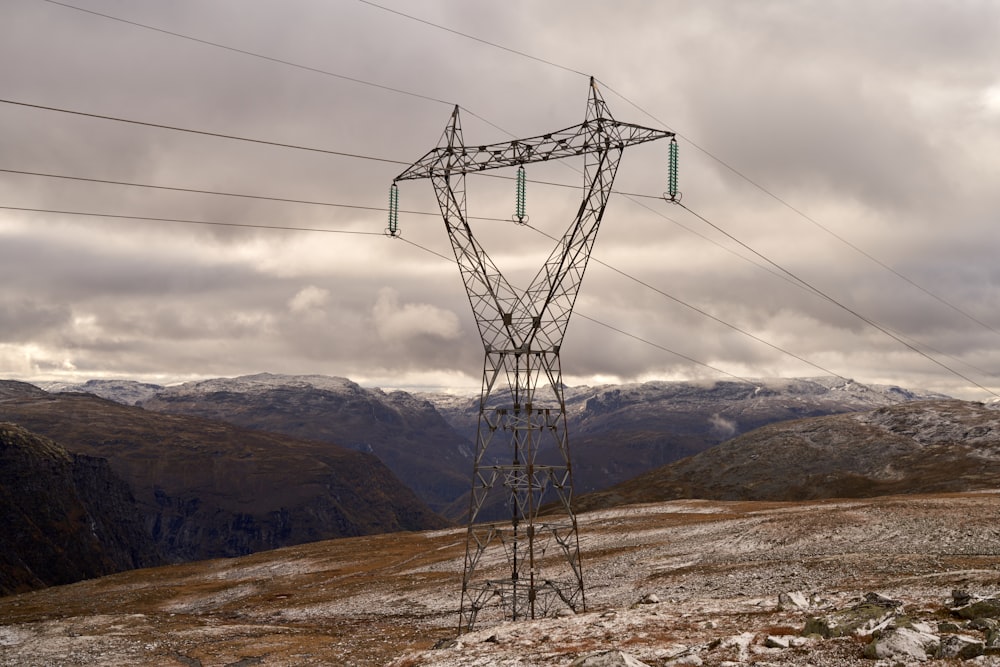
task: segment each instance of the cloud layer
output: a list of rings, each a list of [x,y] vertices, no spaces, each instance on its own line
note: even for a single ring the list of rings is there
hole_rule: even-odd
[[[382,237],[388,185],[405,166],[436,145],[453,104],[461,104],[466,141],[476,145],[555,130],[583,120],[589,74],[595,75],[612,112],[621,120],[673,129],[680,136],[682,201],[691,211],[648,197],[612,197],[564,348],[562,366],[569,381],[816,375],[828,372],[866,382],[895,383],[985,400],[1000,390],[1000,274],[996,226],[1000,197],[1000,45],[995,38],[1000,6],[983,2],[802,3],[798,2],[484,2],[384,0],[385,6],[539,58],[535,60],[356,1],[114,3],[109,0],[79,0],[76,5],[132,24],[50,3],[13,0],[0,11],[0,86],[4,99],[390,160],[372,160],[209,137],[0,103],[0,231],[0,376],[27,379],[116,376],[167,381],[265,371],[326,373],[384,386],[476,386],[483,354],[460,276],[454,265],[429,182],[400,184],[402,241]],[[554,244],[538,230],[559,237],[579,204],[579,190],[545,183],[580,184],[578,163],[528,167],[528,228],[493,220],[471,221],[494,259],[516,285],[526,285]],[[615,186],[619,192],[656,196],[666,190],[666,143],[627,150]],[[515,206],[512,180],[469,177],[469,215],[509,220]],[[133,187],[28,175],[21,171],[337,204],[332,206]],[[68,212],[221,223],[216,225],[75,215]],[[326,229],[330,232],[274,230],[269,227]]]

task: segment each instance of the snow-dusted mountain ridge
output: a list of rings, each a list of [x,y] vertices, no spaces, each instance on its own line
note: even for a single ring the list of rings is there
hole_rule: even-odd
[[[73,383],[57,381],[39,382],[33,383],[38,387],[50,393],[87,393],[119,403],[126,405],[135,405],[165,388],[160,385],[129,380],[116,380],[92,379],[82,383]]]
[[[719,395],[719,389],[726,388],[725,394],[733,397],[741,395],[749,399],[783,394],[789,397],[826,394],[850,400],[861,408],[877,407],[902,401],[947,398],[944,394],[902,388],[895,385],[868,385],[833,377],[809,378],[765,378],[752,380],[752,384],[733,381],[666,381],[658,380],[636,383],[565,387],[564,396],[570,409],[582,410],[579,399],[613,391],[621,392],[634,400],[655,398],[668,394],[675,398],[693,395]],[[383,392],[377,388],[365,388],[348,378],[315,374],[303,375],[265,373],[251,375],[194,381],[168,387],[176,395],[192,395],[223,391],[246,393],[264,392],[279,387],[309,387],[327,391],[353,393],[360,391],[372,391],[397,395],[410,395],[428,400],[443,411],[464,409],[472,399],[478,401],[478,394],[457,394],[441,392],[424,392],[410,393],[402,391]],[[167,388],[163,385],[122,379],[92,379],[84,382],[44,381],[34,382],[36,386],[53,393],[70,392],[90,393],[123,404],[135,404]],[[545,396],[550,392],[544,387],[538,390],[538,396]]]
[[[808,417],[857,412],[917,401],[948,398],[940,394],[891,386],[867,385],[841,378],[825,377],[818,378],[762,379],[750,381],[653,381],[620,385],[567,387],[564,391],[573,461],[575,490],[580,494],[596,491],[702,451],[767,424]],[[457,399],[453,396],[425,395],[463,437],[475,443],[479,412],[479,397]],[[494,395],[488,404],[499,405],[505,398]],[[545,388],[539,388],[536,397],[551,393]]]
[[[457,520],[466,512],[472,443],[476,442],[479,416],[479,397],[372,390],[340,376],[260,374],[231,378],[218,378],[163,388],[138,384],[97,382],[63,389],[88,392],[151,409],[230,421],[241,426],[329,442],[375,454],[436,510]],[[735,381],[663,381],[565,388],[568,429],[573,455],[575,492],[584,493],[600,490],[699,452],[768,424],[806,417],[858,412],[916,401],[945,398],[940,394],[891,386],[869,385],[834,377]],[[537,389],[536,406],[551,400],[551,391],[544,387]],[[499,392],[490,399],[490,405],[500,405],[506,398]],[[553,452],[539,451],[539,463],[547,463]]]

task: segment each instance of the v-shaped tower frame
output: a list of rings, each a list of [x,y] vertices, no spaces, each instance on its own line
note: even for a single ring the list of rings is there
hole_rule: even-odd
[[[614,120],[592,78],[585,122],[545,135],[476,147],[465,146],[457,105],[438,145],[393,180],[431,179],[450,240],[484,346],[485,354],[477,443],[473,466],[459,632],[471,630],[482,612],[492,609],[500,619],[513,620],[547,615],[559,609],[585,610],[585,596],[576,518],[572,509],[573,487],[559,351],[625,147],[672,136],[673,133]],[[473,235],[466,213],[465,174],[583,155],[585,161],[583,199],[573,221],[525,292],[510,285]],[[499,506],[510,518],[501,522],[477,523],[481,513],[494,513]],[[540,451],[547,452],[548,465],[537,459]],[[544,515],[539,510],[548,501]]]

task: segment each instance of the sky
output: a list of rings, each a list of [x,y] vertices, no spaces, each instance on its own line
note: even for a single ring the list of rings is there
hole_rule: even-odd
[[[564,380],[571,385],[663,380],[718,380],[833,375],[862,382],[927,389],[978,401],[1000,395],[1000,61],[1000,3],[968,0],[776,1],[382,0],[172,0],[4,0],[0,10],[0,378],[34,381],[122,378],[162,383],[265,372],[343,376],[369,387],[476,391],[482,374],[483,349],[429,180],[400,182],[399,239],[384,235],[392,179],[437,144],[455,104],[459,105],[466,144],[477,145],[545,134],[583,121],[591,75],[615,119],[678,133],[681,206],[667,201],[667,140],[626,149],[561,352]],[[468,178],[468,211],[475,234],[511,283],[524,289],[570,223],[581,198],[582,158],[526,167],[528,226],[509,222],[516,206],[513,169]],[[42,109],[27,104],[258,140],[251,142]]]

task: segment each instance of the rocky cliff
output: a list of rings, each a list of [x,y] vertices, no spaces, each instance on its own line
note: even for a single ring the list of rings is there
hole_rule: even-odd
[[[112,472],[107,460],[69,452],[54,442],[7,422],[0,424],[0,536],[0,595],[67,583],[120,571],[163,563],[153,543],[143,529],[140,513],[128,486]]]
[[[191,417],[161,414],[81,394],[50,394],[27,384],[0,381],[0,417],[58,441],[70,452],[106,458],[112,470],[129,484],[138,504],[145,531],[168,559],[182,561],[236,555],[319,539],[444,526],[446,522],[432,512],[374,456],[329,444],[240,428],[230,424]]]

